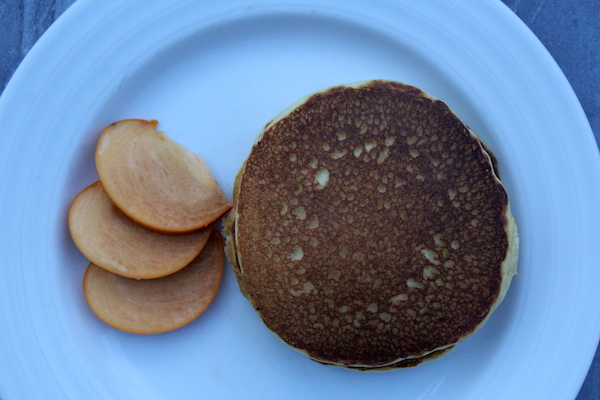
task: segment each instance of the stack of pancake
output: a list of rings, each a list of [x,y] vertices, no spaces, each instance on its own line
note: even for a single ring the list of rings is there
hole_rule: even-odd
[[[237,178],[234,191],[234,207],[225,224],[226,252],[235,272],[241,289],[268,328],[286,343],[319,363],[364,370],[376,370],[410,367],[438,357],[481,328],[504,297],[517,268],[518,234],[507,194],[500,180],[493,154],[445,104],[417,88],[393,81],[373,80],[328,88],[301,99],[268,123],[258,137]]]

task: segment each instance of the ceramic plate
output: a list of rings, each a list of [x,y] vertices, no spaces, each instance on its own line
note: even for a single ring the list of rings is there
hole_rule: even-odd
[[[426,1],[301,0],[293,2],[269,0],[244,1],[84,0],[76,2],[43,36],[22,63],[0,99],[0,224],[2,228],[0,282],[0,397],[4,400],[29,399],[304,399],[308,398],[381,399],[574,399],[592,360],[600,332],[600,271],[599,232],[600,167],[598,151],[584,113],[561,71],[532,33],[499,1],[430,0]],[[97,179],[93,158],[95,143],[104,126],[124,118],[158,119],[160,130],[203,157],[226,192],[231,195],[234,177],[262,126],[277,113],[305,95],[326,86],[375,78],[392,79],[415,85],[448,103],[496,154],[522,236],[519,272],[504,302],[485,327],[442,359],[413,369],[382,373],[362,373],[315,364],[279,341],[265,328],[241,294],[229,267],[218,296],[207,312],[188,326],[166,334],[144,336],[122,333],[100,322],[87,307],[80,285],[87,262],[70,240],[65,217],[71,201],[80,190]]]

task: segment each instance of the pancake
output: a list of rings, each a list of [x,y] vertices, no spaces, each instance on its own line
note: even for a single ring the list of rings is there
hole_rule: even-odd
[[[234,206],[225,223],[226,251],[241,289],[267,327],[284,342],[317,362],[362,370],[380,370],[409,367],[438,358],[480,329],[503,299],[517,270],[518,234],[506,191],[499,178],[492,153],[445,104],[415,87],[392,81],[374,80],[332,87],[308,96],[293,104],[264,127],[235,181]]]

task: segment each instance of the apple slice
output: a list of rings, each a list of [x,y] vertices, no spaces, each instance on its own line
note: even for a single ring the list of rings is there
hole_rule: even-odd
[[[96,182],[83,190],[73,201],[69,211],[68,224],[71,236],[79,250],[94,264],[116,274],[131,278],[142,279],[158,278],[176,272],[190,263],[202,250],[209,238],[213,226],[185,235],[166,235],[146,229],[123,214],[112,202],[104,190],[100,182]]]
[[[166,233],[186,233],[208,226],[231,208],[231,204],[201,158],[165,136],[163,132],[155,130],[158,121],[150,121],[131,119],[113,123],[102,132],[97,145],[95,159],[98,175],[108,195],[121,211],[140,224],[150,229]]]
[[[204,312],[214,299],[220,285],[224,266],[223,242],[219,232],[213,231],[206,246],[197,258],[185,268],[171,275],[157,279],[137,280],[123,277],[109,272],[91,263],[85,273],[83,285],[86,299],[93,312],[103,321],[114,328],[127,332],[141,334],[154,334],[174,330],[191,322]]]

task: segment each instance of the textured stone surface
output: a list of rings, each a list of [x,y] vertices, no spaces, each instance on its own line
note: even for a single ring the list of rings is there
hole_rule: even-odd
[[[574,89],[589,119],[597,141],[600,141],[600,3],[596,0],[503,0],[535,33],[559,64]],[[26,53],[53,21],[71,4],[74,0],[0,0],[0,91],[4,88],[10,77]],[[600,357],[598,353],[577,400],[588,400],[600,398]]]

